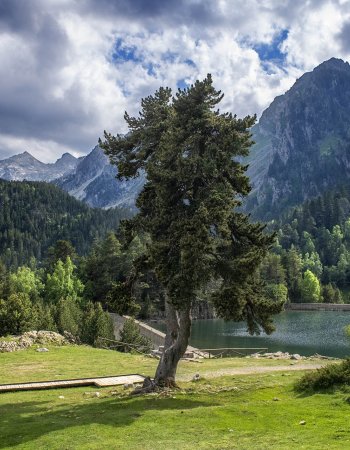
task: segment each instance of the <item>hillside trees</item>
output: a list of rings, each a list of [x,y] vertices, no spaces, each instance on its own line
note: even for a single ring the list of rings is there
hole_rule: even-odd
[[[150,235],[150,241],[139,269],[151,268],[166,295],[166,317],[167,329],[164,352],[155,374],[155,385],[170,386],[174,384],[178,361],[186,350],[191,330],[191,306],[196,297],[197,292],[214,279],[220,281],[218,288],[213,292],[212,298],[219,316],[233,320],[246,320],[250,333],[257,333],[262,329],[269,333],[273,330],[271,315],[282,308],[279,302],[270,301],[262,295],[262,287],[256,276],[256,270],[273,240],[271,236],[263,233],[263,226],[250,224],[246,215],[237,211],[241,197],[247,195],[250,189],[244,166],[239,163],[237,158],[247,155],[251,144],[249,130],[256,119],[251,117],[240,119],[227,113],[221,113],[216,109],[223,96],[213,87],[211,76],[173,95],[169,88],[161,88],[153,95],[142,100],[140,114],[137,118],[124,114],[130,132],[125,136],[105,134],[105,141],[100,143],[113,164],[118,164],[118,178],[137,177],[141,170],[147,173],[147,181],[137,200],[138,216],[124,224],[124,230],[132,236],[141,231]]]
[[[23,266],[19,268],[14,272],[7,272],[5,265],[0,265],[0,336],[8,334],[19,334],[31,329],[59,331],[61,333],[68,331],[84,342],[95,345],[98,337],[113,338],[113,328],[111,319],[108,313],[103,310],[100,303],[91,304],[83,295],[84,286],[78,277],[76,268],[68,256],[64,262],[59,258],[50,273],[51,268],[38,270]]]
[[[95,239],[102,239],[108,231],[116,230],[121,218],[130,217],[130,212],[119,209],[104,210],[91,208],[62,191],[57,187],[47,183],[39,182],[21,182],[0,180],[0,259],[6,266],[15,270],[22,265],[31,265],[31,259],[35,258],[40,265],[49,255],[52,266],[60,257],[63,261],[65,256],[70,256],[75,259],[67,247],[67,239],[71,242],[75,248],[78,255],[86,255]],[[52,251],[56,253],[48,255],[49,250],[57,241],[60,241]]]

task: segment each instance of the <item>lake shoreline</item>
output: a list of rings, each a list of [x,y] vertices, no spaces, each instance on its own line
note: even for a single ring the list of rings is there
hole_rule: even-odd
[[[285,306],[285,310],[296,311],[335,311],[350,312],[350,304],[342,304],[322,303],[287,303]]]
[[[309,356],[316,354],[339,358],[350,356],[350,341],[347,337],[344,330],[350,323],[350,316],[349,311],[315,310],[285,310],[274,317],[275,332],[269,335],[263,332],[259,335],[250,335],[247,331],[247,326],[245,322],[226,322],[222,319],[197,320],[193,321],[190,345],[200,349],[207,348],[267,348],[269,353],[280,351]],[[161,331],[165,332],[165,324],[158,322],[151,325]]]

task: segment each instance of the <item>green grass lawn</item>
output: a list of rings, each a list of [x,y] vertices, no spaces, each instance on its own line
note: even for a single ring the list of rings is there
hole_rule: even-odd
[[[207,360],[201,364],[181,362],[179,369],[179,379],[185,379],[198,371],[203,377],[200,382],[179,382],[181,389],[165,395],[151,395],[130,398],[124,388],[80,388],[0,394],[0,448],[37,449],[175,449],[327,449],[350,449],[350,431],[349,427],[350,405],[346,400],[350,394],[340,390],[330,393],[301,396],[293,391],[293,383],[303,372],[279,372],[241,376],[220,376],[216,378],[205,378],[205,374],[226,369],[249,366],[286,365],[287,361],[280,361],[231,358],[218,360]],[[0,354],[0,383],[79,377],[140,373],[152,375],[157,361],[143,357],[84,347],[69,347],[53,348],[47,353],[37,353],[33,349],[9,354]],[[298,424],[303,420],[307,421],[305,425]],[[100,397],[93,396],[98,390]]]

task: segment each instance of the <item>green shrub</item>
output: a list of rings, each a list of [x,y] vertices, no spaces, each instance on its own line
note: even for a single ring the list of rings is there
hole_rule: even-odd
[[[338,364],[330,364],[322,368],[315,371],[310,372],[305,375],[297,382],[295,386],[296,390],[301,392],[306,391],[315,391],[327,389],[336,386],[346,385],[350,385],[350,357]]]
[[[97,345],[98,338],[114,339],[114,334],[113,323],[111,318],[108,313],[103,311],[101,303],[95,303],[89,302],[87,305],[83,314],[81,337],[82,342],[86,343],[90,345]]]
[[[133,318],[128,318],[125,322],[120,332],[120,337],[121,343],[129,344],[133,347],[130,347],[126,345],[123,350],[127,352],[131,350],[131,348],[136,347],[138,351],[145,353],[149,353],[152,348],[151,340],[141,335],[140,331],[138,326]]]
[[[82,313],[77,300],[73,297],[68,296],[64,298],[63,297],[59,300],[56,309],[56,321],[58,332],[62,334],[66,331],[70,332],[74,336],[79,336],[80,332],[80,326]]]
[[[6,300],[0,299],[0,336],[4,336],[8,334],[20,334],[31,329],[32,323],[32,304],[27,293],[13,293]]]
[[[350,324],[346,326],[345,325],[344,329],[346,336],[348,336],[350,339]]]

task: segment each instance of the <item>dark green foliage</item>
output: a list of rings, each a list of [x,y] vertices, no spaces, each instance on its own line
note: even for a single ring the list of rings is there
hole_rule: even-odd
[[[6,299],[0,299],[0,337],[9,334],[19,334],[30,329],[33,325],[32,304],[28,295],[24,293],[13,293]]]
[[[49,268],[53,269],[56,263],[60,260],[63,262],[67,261],[68,256],[71,260],[75,260],[77,256],[75,249],[71,242],[66,240],[58,240],[53,247],[48,248],[48,254],[47,263]]]
[[[141,310],[141,306],[136,303],[136,299],[130,292],[130,291],[125,283],[121,282],[112,283],[112,284],[108,293],[105,300],[107,305],[110,310],[119,314],[119,315],[123,315],[128,314],[135,315]]]
[[[64,333],[64,331],[68,331],[74,336],[79,336],[80,332],[81,317],[82,315],[81,310],[78,303],[76,299],[71,297],[62,297],[54,308],[55,312],[55,321],[57,325],[57,328],[60,333]]]
[[[348,358],[340,363],[333,364],[329,364],[326,366],[306,374],[296,383],[296,389],[301,392],[306,391],[317,391],[339,386],[350,386],[350,358]]]
[[[280,220],[271,224],[272,229],[277,230],[278,244],[273,251],[281,256],[281,262],[286,274],[286,281],[290,300],[295,302],[306,301],[303,297],[302,288],[305,272],[311,271],[323,286],[320,300],[329,303],[340,303],[344,302],[342,292],[350,285],[350,191],[348,187],[342,186],[337,191],[328,192],[317,198],[309,200],[302,205],[285,214]],[[263,264],[262,271],[266,270]]]
[[[123,210],[113,209],[107,210],[93,209],[65,193],[55,186],[46,183],[36,182],[11,182],[0,180],[0,259],[9,267],[16,268],[24,264],[28,264],[34,256],[39,262],[46,258],[49,247],[53,246],[58,240],[70,240],[79,255],[87,254],[94,239],[104,237],[107,232],[116,228],[121,218],[127,217],[131,214]],[[59,257],[62,249],[56,248],[55,258]]]
[[[262,327],[267,333],[272,331],[271,314],[277,313],[282,305],[263,297],[263,290],[255,272],[274,238],[262,232],[265,228],[259,224],[252,225],[246,216],[235,209],[241,205],[241,198],[250,191],[249,180],[245,174],[246,168],[239,161],[243,156],[247,156],[251,145],[249,129],[255,121],[255,116],[242,119],[227,113],[222,114],[216,109],[224,96],[213,87],[211,75],[204,80],[197,82],[188,89],[180,90],[173,97],[170,88],[160,88],[155,94],[142,100],[140,116],[136,118],[124,115],[130,131],[126,136],[105,134],[105,142],[100,144],[113,163],[118,164],[118,178],[137,177],[141,169],[147,173],[147,181],[137,200],[138,214],[135,219],[125,224],[126,234],[134,235],[141,230],[151,236],[141,270],[146,267],[152,270],[171,304],[178,310],[186,310],[196,298],[198,291],[213,280],[221,281],[212,298],[219,315],[228,319],[246,320],[250,333],[258,333]]]
[[[98,345],[98,338],[114,339],[113,324],[111,318],[108,313],[104,312],[100,303],[95,303],[89,302],[86,307],[83,313],[82,326],[81,337],[82,341],[90,345]]]
[[[125,344],[130,344],[130,346],[126,345],[124,348],[124,351],[128,352],[132,350],[133,347],[142,352],[143,353],[148,353],[152,350],[152,345],[151,341],[147,338],[141,335],[139,328],[137,324],[133,318],[128,318],[124,323],[123,327],[120,332],[120,341]]]
[[[329,284],[323,286],[322,289],[322,294],[323,302],[326,303],[343,303],[343,300],[341,292],[338,287],[334,287],[331,283],[327,283]]]
[[[269,253],[264,259],[261,264],[260,269],[260,275],[266,282],[276,284],[284,284],[286,281],[286,276],[285,269],[282,264],[280,255],[273,253]]]
[[[125,256],[121,250],[121,245],[114,233],[109,233],[103,241],[99,241],[95,243],[91,251],[83,263],[82,273],[85,280],[85,296],[94,301],[99,301],[106,305],[106,298],[114,283],[123,279],[124,273],[127,272],[124,262]]]
[[[114,233],[108,233],[105,239],[101,241],[95,242],[89,255],[82,260],[80,270],[82,279],[85,284],[84,297],[95,302],[101,302],[105,308],[122,315],[127,314],[135,315],[141,308],[138,304],[143,304],[146,288],[140,286],[131,293],[127,286],[127,280],[132,274],[132,266],[133,260],[141,256],[145,250],[145,246],[138,237],[135,237],[129,245],[125,248]],[[156,303],[158,297],[154,296],[154,302]]]
[[[57,326],[54,316],[56,309],[51,305],[46,304],[41,300],[33,304],[32,309],[32,328],[36,330],[40,330],[57,331]]]
[[[1,267],[0,290],[3,295],[0,299],[0,336],[10,334],[20,334],[25,331],[32,330],[50,330],[62,333],[67,331],[86,343],[95,345],[98,337],[114,338],[113,325],[109,314],[103,310],[100,303],[93,304],[82,297],[84,287],[77,275],[74,265],[68,256],[63,264],[60,258],[54,266],[52,272],[45,273],[43,269],[38,270],[32,270],[28,267],[21,267],[15,272],[8,274],[4,265]],[[2,281],[6,288],[2,288]]]

